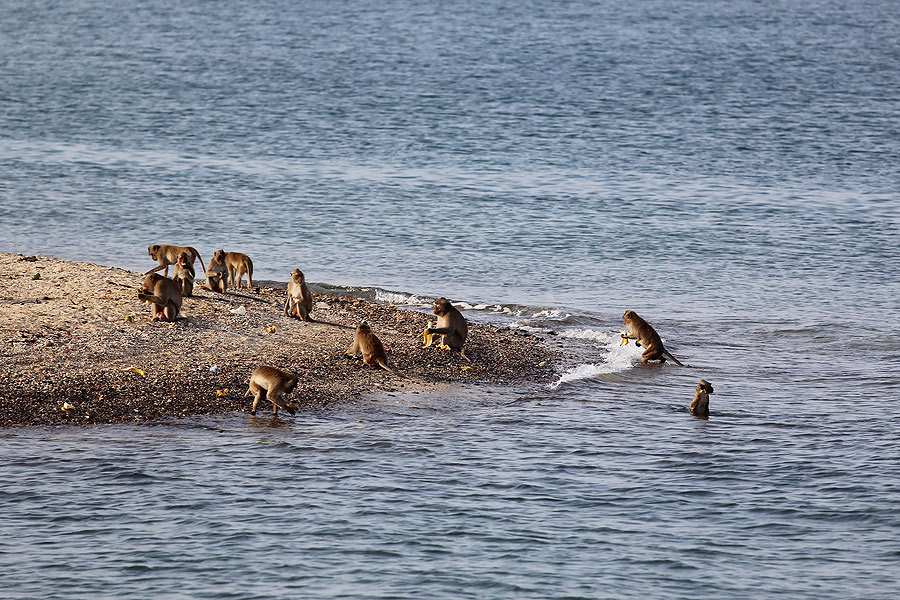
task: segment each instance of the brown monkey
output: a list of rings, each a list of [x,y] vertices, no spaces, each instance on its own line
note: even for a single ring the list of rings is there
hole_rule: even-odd
[[[374,367],[380,366],[384,369],[400,377],[407,377],[387,364],[387,357],[382,344],[378,338],[372,331],[367,323],[363,322],[357,326],[352,345],[344,355],[348,358],[354,358],[361,352],[363,361],[366,365]]]
[[[690,413],[695,416],[705,418],[709,418],[709,395],[714,392],[712,385],[707,380],[701,380],[697,387],[693,400],[690,406]]]
[[[209,262],[209,266],[206,271],[206,285],[210,290],[223,293],[227,291],[228,277],[228,271],[225,262],[225,251],[220,249],[215,252],[212,258]]]
[[[138,294],[138,298],[152,303],[151,312],[153,318],[173,322],[179,314],[182,304],[182,293],[178,284],[171,279],[155,273],[145,275],[142,291]]]
[[[438,317],[436,327],[426,329],[425,333],[442,335],[441,345],[449,346],[453,350],[459,352],[462,357],[471,362],[469,358],[464,354],[463,347],[467,337],[467,322],[460,312],[447,299],[442,297],[436,300],[432,311]]]
[[[183,296],[190,297],[192,293],[195,276],[195,271],[188,252],[181,252],[175,265],[172,279],[180,286]]]
[[[257,405],[263,397],[273,403],[273,413],[277,415],[279,407],[288,411],[292,416],[297,412],[293,403],[287,403],[282,399],[282,395],[291,393],[295,388],[298,382],[298,376],[293,373],[286,372],[270,366],[259,366],[252,372],[249,382],[249,387],[244,397],[253,394],[254,398],[250,414],[256,414]]]
[[[192,247],[155,244],[148,246],[148,253],[152,259],[159,262],[158,266],[148,271],[146,274],[152,273],[165,268],[164,275],[168,277],[168,267],[177,263],[179,257],[182,252],[186,252],[192,265],[195,260],[200,260],[204,273],[206,269],[200,256],[197,250]]]
[[[284,308],[285,315],[299,318],[308,321],[314,321],[310,316],[313,306],[313,297],[307,285],[303,272],[296,268],[291,274],[291,280],[288,284],[287,289],[287,296]]]
[[[681,362],[664,348],[662,341],[658,333],[642,318],[638,314],[631,310],[627,310],[623,316],[624,323],[632,333],[623,332],[621,337],[637,340],[636,344],[645,348],[644,352],[641,359],[642,364],[646,364],[650,360],[659,360],[664,363],[667,356],[680,366],[684,366]]]
[[[253,264],[251,260],[247,255],[236,252],[225,252],[224,261],[229,274],[231,287],[236,288],[240,288],[241,280],[245,272],[247,274],[248,288],[252,287]]]

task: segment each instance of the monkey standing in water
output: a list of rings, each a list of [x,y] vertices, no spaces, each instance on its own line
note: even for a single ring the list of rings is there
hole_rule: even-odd
[[[255,415],[258,403],[264,398],[273,403],[273,414],[277,415],[279,407],[286,410],[293,416],[296,410],[293,403],[287,403],[282,399],[282,395],[291,393],[295,388],[298,382],[298,376],[293,373],[286,372],[270,366],[260,366],[253,371],[250,378],[248,391],[244,394],[245,398],[252,394],[254,399],[250,413]]]
[[[195,270],[187,252],[182,252],[179,256],[175,266],[172,279],[180,286],[183,296],[190,297],[192,293],[195,276]]]
[[[377,367],[379,366],[397,376],[406,378],[407,377],[387,364],[387,356],[382,344],[378,338],[372,331],[367,323],[362,322],[357,327],[352,344],[345,354],[345,358],[356,358],[357,354],[361,352],[363,361],[367,366]]]
[[[151,310],[154,319],[164,320],[170,322],[174,321],[179,314],[182,304],[182,295],[180,287],[173,280],[155,273],[145,275],[142,291],[138,295],[139,299],[152,303]]]
[[[286,316],[299,318],[306,321],[314,321],[310,316],[313,306],[313,297],[306,283],[304,273],[299,269],[295,269],[291,274],[291,280],[288,284],[287,289],[287,295],[284,307],[284,312]]]
[[[229,274],[225,262],[225,251],[220,249],[215,252],[206,271],[207,286],[210,290],[223,293],[226,292],[227,288]]]
[[[426,335],[442,335],[441,345],[448,346],[451,350],[459,352],[460,356],[471,362],[464,352],[463,347],[467,337],[467,322],[460,312],[447,299],[442,297],[436,300],[432,312],[438,317],[436,327],[430,327],[425,330]]]
[[[146,274],[153,273],[165,267],[164,276],[168,277],[168,267],[177,263],[179,258],[182,253],[187,253],[192,266],[195,260],[199,260],[205,273],[206,269],[198,252],[195,248],[185,246],[163,245],[155,244],[148,246],[148,253],[152,259],[158,261],[158,266],[150,270]]]
[[[225,252],[224,261],[229,274],[231,287],[236,288],[240,288],[243,274],[247,273],[248,288],[252,287],[253,264],[250,258],[245,254],[234,252]]]
[[[664,363],[667,357],[671,358],[674,362],[680,366],[684,366],[681,362],[664,348],[661,338],[654,328],[636,313],[631,310],[627,310],[623,316],[624,323],[632,333],[622,332],[622,338],[637,340],[636,345],[644,347],[645,350],[641,358],[641,363],[644,364],[651,360],[659,360]]]
[[[690,413],[696,417],[705,418],[709,418],[709,395],[714,392],[712,385],[707,380],[701,380],[696,389],[694,397],[690,407]]]

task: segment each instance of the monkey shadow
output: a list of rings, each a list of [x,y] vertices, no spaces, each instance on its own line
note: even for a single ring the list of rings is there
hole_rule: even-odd
[[[250,415],[249,424],[252,428],[259,429],[278,429],[289,425],[290,423],[286,418],[281,415],[275,415],[271,413],[264,415]],[[291,417],[292,421],[295,417]]]

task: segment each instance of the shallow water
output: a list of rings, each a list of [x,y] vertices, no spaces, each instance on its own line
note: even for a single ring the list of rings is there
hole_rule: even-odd
[[[450,7],[390,2],[48,3],[6,2],[0,10],[0,251],[46,254],[146,271],[152,264],[143,249],[150,243],[189,243],[206,259],[219,247],[252,255],[258,279],[284,281],[297,266],[312,280],[416,308],[443,294],[461,303],[468,318],[537,332],[572,355],[553,380],[525,390],[458,389],[436,394],[382,396],[275,422],[239,414],[127,426],[0,431],[4,483],[0,490],[0,567],[4,597],[469,597],[542,598],[897,597],[900,404],[900,292],[896,264],[900,244],[899,7],[895,2],[658,2],[483,2]],[[618,345],[622,313],[630,307],[655,325],[674,354],[694,367],[638,367],[639,348]],[[690,418],[686,408],[701,377],[715,384],[710,421]]]

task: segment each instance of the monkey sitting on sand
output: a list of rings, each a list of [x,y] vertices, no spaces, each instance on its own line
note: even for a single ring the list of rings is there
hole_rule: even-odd
[[[443,297],[436,300],[432,311],[438,317],[436,326],[425,329],[425,335],[442,335],[441,345],[448,346],[451,350],[459,352],[462,357],[471,362],[464,352],[463,347],[466,340],[468,331],[466,321],[458,309],[451,304],[449,300]]]
[[[379,366],[397,376],[406,378],[407,377],[387,364],[387,355],[381,342],[371,329],[367,323],[363,322],[358,325],[355,333],[353,343],[345,353],[345,358],[356,358],[357,354],[361,353],[363,362],[368,366],[377,367]]]
[[[154,320],[174,321],[180,312],[183,300],[181,290],[178,284],[172,280],[157,273],[150,273],[145,276],[142,289],[138,295],[139,299],[149,302],[153,305],[150,310]]]
[[[712,385],[707,380],[701,380],[697,387],[693,400],[690,406],[690,413],[695,416],[705,418],[709,418],[709,394],[714,392]]]
[[[313,308],[313,298],[305,279],[303,272],[299,269],[295,269],[291,274],[291,280],[288,284],[287,289],[287,295],[284,307],[285,316],[296,317],[306,321],[314,321],[310,316]]]
[[[651,325],[632,310],[627,310],[623,316],[624,323],[632,333],[622,332],[622,338],[637,340],[637,345],[644,347],[645,349],[641,359],[642,364],[646,364],[649,360],[658,360],[664,363],[667,356],[680,366],[684,366],[681,362],[664,348],[661,338]]]
[[[213,291],[223,293],[227,290],[229,275],[227,267],[225,263],[225,251],[220,249],[216,251],[210,260],[206,273],[206,284],[209,289]]]

